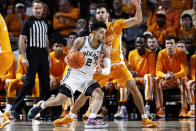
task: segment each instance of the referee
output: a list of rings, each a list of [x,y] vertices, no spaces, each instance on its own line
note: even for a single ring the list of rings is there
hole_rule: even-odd
[[[48,35],[48,28],[47,21],[41,17],[43,10],[42,1],[38,0],[34,0],[32,3],[32,8],[33,16],[32,16],[25,21],[21,29],[21,31],[19,41],[19,47],[21,52],[22,58],[22,64],[26,66],[27,66],[27,71],[26,78],[23,85],[16,98],[15,103],[12,108],[11,111],[12,116],[16,119],[19,119],[19,115],[24,104],[24,98],[27,94],[31,94],[35,83],[35,76],[38,71],[40,90],[40,99],[42,100],[46,100],[49,96],[50,87],[49,84],[49,61],[48,52],[49,46]],[[26,50],[26,55],[25,52],[25,48]]]

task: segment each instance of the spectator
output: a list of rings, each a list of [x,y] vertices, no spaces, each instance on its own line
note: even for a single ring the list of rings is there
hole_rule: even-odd
[[[185,10],[181,15],[181,18],[184,14],[188,14],[192,17],[193,23],[193,24],[196,28],[196,0],[192,0],[192,9]],[[181,25],[182,23],[182,18],[180,21]]]
[[[191,7],[191,0],[171,0],[171,5],[173,9],[179,11],[181,13],[185,10],[192,8]]]
[[[20,31],[21,28],[23,23],[29,16],[28,17],[25,13],[25,8],[24,4],[20,3],[17,3],[15,6],[15,13],[9,14],[6,16],[5,21],[7,25],[9,33],[10,36],[13,37],[19,37]]]
[[[76,24],[76,29],[73,31],[77,33],[77,35],[80,35],[81,32],[85,30],[87,23],[85,19],[79,19]]]
[[[148,49],[146,49],[146,41],[144,37],[142,36],[138,36],[136,39],[136,44],[135,42],[136,48],[136,49],[132,51],[129,52],[128,63],[128,67],[138,86],[137,86],[140,90],[144,90],[145,92],[145,99],[146,103],[145,107],[145,111],[149,117],[151,117],[150,112],[150,104],[153,100],[153,94],[154,90],[153,77],[155,76],[156,60],[156,54],[152,51]],[[139,86],[140,85],[142,86]]]
[[[75,40],[78,36],[77,33],[73,32],[71,32],[70,34],[69,32],[67,45],[71,48],[73,45]]]
[[[90,3],[89,8],[90,19],[91,17],[95,18],[96,13],[96,9],[97,5],[96,3]]]
[[[33,16],[32,16],[25,21],[22,27],[19,42],[19,47],[21,52],[22,58],[22,64],[27,66],[28,68],[25,80],[21,90],[19,92],[17,96],[14,104],[11,110],[11,113],[15,119],[20,119],[19,114],[23,105],[24,101],[23,101],[26,94],[31,93],[33,86],[34,88],[35,80],[35,76],[37,72],[39,77],[40,83],[40,99],[43,100],[47,99],[49,96],[49,67],[48,52],[49,48],[48,35],[48,30],[47,21],[44,19],[42,17],[43,8],[42,1],[38,0],[34,0],[32,3],[33,7],[32,8]],[[27,44],[27,49],[26,49],[25,48]],[[26,56],[25,54],[25,50],[26,50]]]
[[[156,19],[157,15],[157,12],[161,10],[163,10],[167,13],[165,14],[166,16],[166,23],[167,25],[171,25],[172,26],[176,29],[179,27],[180,23],[180,17],[181,13],[179,11],[172,9],[171,4],[171,0],[162,0],[161,3],[161,8],[156,10],[154,13],[152,20],[152,24],[156,23],[157,17]]]
[[[160,50],[161,50],[157,40],[156,37],[152,36],[151,36],[147,38],[147,48],[148,48],[153,51],[156,55],[157,57]]]
[[[167,36],[165,44],[166,48],[159,52],[156,65],[156,75],[155,90],[156,98],[155,96],[156,103],[156,107],[158,110],[159,111],[155,114],[159,117],[165,117],[165,110],[163,104],[163,90],[165,90],[178,87],[179,89],[180,87],[181,107],[182,107],[180,112],[179,117],[185,117],[186,115],[187,103],[185,95],[185,85],[188,69],[187,58],[185,52],[180,49],[177,49],[176,46],[176,40],[174,36]]]
[[[181,40],[179,42],[178,40],[176,47],[185,51],[187,55],[188,57],[189,55],[189,53],[186,48],[186,44],[185,41]],[[189,59],[188,58],[188,60],[189,60]]]
[[[166,21],[166,12],[163,10],[159,10],[156,15],[156,22],[150,26],[148,27],[147,31],[152,32],[153,36],[155,36],[156,37],[158,41],[160,46],[163,48],[164,48],[164,44],[165,38],[169,35],[177,36],[176,35],[175,29],[172,26],[167,24]]]
[[[190,110],[188,111],[186,116],[190,118],[191,117],[195,117],[195,92],[194,94],[195,87],[195,83],[196,85],[195,80],[195,64],[196,54],[195,54],[191,57],[190,62],[190,79],[187,83],[187,99],[188,103],[190,106]]]
[[[113,9],[111,13],[110,14],[110,15],[112,19],[112,21],[114,21],[118,19],[128,19],[129,18],[129,14],[126,13],[122,11],[122,0],[114,0],[113,3]]]
[[[177,35],[180,40],[184,40],[186,44],[187,51],[188,51],[190,56],[192,56],[193,55],[195,50],[196,50],[196,29],[193,25],[192,18],[189,14],[184,14],[182,17],[182,24],[178,31],[177,30]]]
[[[60,0],[59,3],[59,12],[55,13],[54,17],[53,18],[53,26],[54,30],[55,30],[62,35],[62,36],[67,37],[69,33],[73,31],[75,29],[75,25],[80,14],[79,15],[79,10],[76,8],[72,8],[70,4],[69,0]]]

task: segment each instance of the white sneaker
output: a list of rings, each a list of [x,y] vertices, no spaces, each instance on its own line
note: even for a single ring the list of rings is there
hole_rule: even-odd
[[[116,118],[124,118],[125,116],[126,114],[127,116],[127,110],[125,106],[122,106],[119,112],[118,110],[117,113],[113,116]]]

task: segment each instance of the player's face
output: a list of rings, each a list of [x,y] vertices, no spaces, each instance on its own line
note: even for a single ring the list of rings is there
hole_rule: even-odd
[[[100,8],[96,10],[96,19],[99,21],[106,22],[107,18],[108,20],[109,15],[106,10],[105,8]]]
[[[96,30],[95,33],[95,37],[99,43],[104,42],[106,30],[105,28],[100,28]]]
[[[37,18],[41,18],[43,10],[43,8],[42,3],[34,3],[32,8],[33,16],[35,16]]]
[[[155,38],[151,39],[149,38],[147,42],[147,45],[149,49],[154,50],[158,47],[158,43],[156,39]]]
[[[64,45],[60,43],[56,43],[53,45],[53,49],[55,53],[56,54],[62,54],[63,53]]]
[[[169,40],[166,40],[165,45],[167,52],[169,55],[174,55],[176,48],[175,40],[173,39]]]
[[[186,53],[186,50],[185,43],[178,43],[176,47],[185,51]]]
[[[145,42],[144,38],[138,37],[136,40],[136,48],[138,51],[139,52],[143,52],[145,49]]]

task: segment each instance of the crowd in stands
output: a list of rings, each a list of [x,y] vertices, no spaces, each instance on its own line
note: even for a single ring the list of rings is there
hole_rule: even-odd
[[[154,101],[156,102],[157,114],[158,117],[165,117],[165,111],[163,103],[163,90],[167,89],[176,88],[180,88],[181,104],[181,111],[179,114],[180,117],[194,117],[195,111],[195,98],[194,94],[195,86],[195,68],[196,34],[196,0],[142,0],[142,8],[143,20],[141,24],[123,30],[122,39],[122,46],[125,63],[135,80],[140,90],[144,91],[145,105],[145,109],[148,115],[150,115],[150,104]],[[67,65],[64,59],[72,46],[76,38],[81,36],[90,35],[92,23],[95,21],[96,9],[97,4],[104,3],[108,6],[110,15],[110,20],[113,21],[120,19],[126,19],[134,16],[136,11],[135,7],[131,2],[131,0],[112,0],[114,1],[100,0],[43,0],[44,9],[42,17],[48,20],[48,25],[49,29],[48,33],[50,44],[50,71],[50,94],[57,94],[57,88],[63,76],[66,72]],[[5,112],[8,116],[17,93],[21,88],[24,81],[27,68],[21,64],[21,56],[18,46],[17,48],[21,28],[25,20],[32,15],[31,9],[32,4],[27,0],[2,0],[0,3],[0,12],[4,17],[8,30],[12,48],[15,58],[11,69],[0,76],[0,90],[6,92],[6,105]],[[117,85],[118,80],[111,80],[105,87],[107,93],[112,91],[112,89],[117,89],[119,92],[119,105],[117,113],[113,116],[118,117],[124,117],[125,108],[128,97],[128,91],[118,83]],[[33,89],[32,96],[36,98],[40,96],[39,89],[39,81],[38,76],[36,76],[35,88]],[[63,106],[62,116],[67,113],[68,106],[72,106],[74,101],[71,97]],[[91,106],[91,100],[89,101],[89,107],[84,115],[85,118],[90,114]],[[100,115],[101,117],[107,113],[107,109],[103,106]]]

